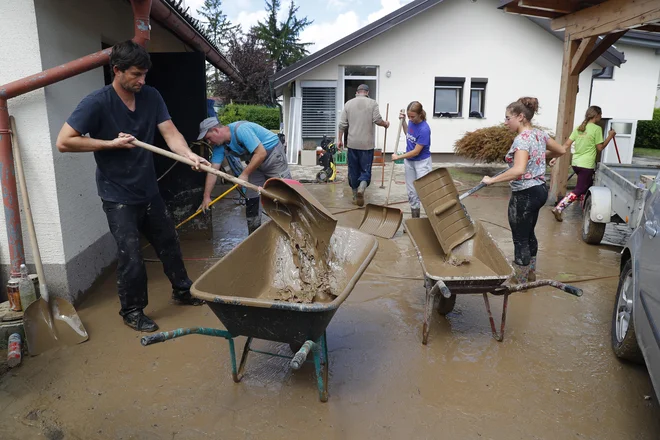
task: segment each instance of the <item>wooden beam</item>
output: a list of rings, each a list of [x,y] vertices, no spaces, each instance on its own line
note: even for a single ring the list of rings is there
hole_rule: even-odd
[[[621,31],[604,36],[587,57],[584,62],[583,66],[583,70],[595,61],[622,36],[628,31]]]
[[[554,30],[564,29],[571,34],[572,39],[582,39],[592,36],[602,35],[631,28],[639,25],[648,24],[660,19],[660,2],[656,0],[609,0],[603,3],[552,20],[551,27]]]
[[[514,4],[504,6],[504,11],[508,13],[516,14],[525,16],[547,18],[553,19],[560,16],[561,14],[554,12],[536,9],[528,8],[524,8]]]
[[[566,33],[564,43],[564,49],[560,90],[560,96],[557,120],[556,134],[555,138],[557,142],[563,144],[570,135],[573,129],[575,113],[576,100],[578,88],[579,75],[570,75],[572,62],[576,54],[578,47],[578,43],[570,38]],[[566,186],[571,160],[571,154],[570,151],[558,159],[552,171],[548,204],[554,205],[559,197],[563,197],[566,192]]]
[[[592,36],[594,37],[589,37],[582,40],[581,41],[575,55],[574,56],[571,63],[570,74],[573,75],[579,75],[584,69],[586,67],[585,62],[586,60],[593,50],[598,40],[598,36]]]
[[[577,4],[570,0],[519,0],[517,4],[521,7],[555,12],[561,14],[568,14],[577,10]]]

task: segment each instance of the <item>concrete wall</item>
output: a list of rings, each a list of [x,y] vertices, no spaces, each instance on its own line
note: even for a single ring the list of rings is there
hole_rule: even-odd
[[[430,10],[347,52],[304,75],[296,80],[340,80],[340,67],[348,65],[379,65],[378,99],[383,115],[386,104],[390,102],[390,120],[396,128],[396,112],[413,100],[419,100],[430,115],[434,107],[434,77],[465,77],[462,118],[440,118],[429,116],[428,121],[432,131],[432,153],[452,153],[454,142],[469,131],[503,122],[506,105],[522,96],[538,97],[541,108],[535,122],[554,132],[556,125],[563,51],[563,44],[558,38],[524,17],[505,13],[497,9],[498,0],[481,0],[475,3],[462,0],[446,0]],[[615,73],[615,80],[608,85],[595,84],[593,103],[600,99],[617,118],[635,119],[652,111],[653,103],[648,104],[645,95],[654,94],[658,76],[657,56],[649,58],[647,51],[625,46],[626,54],[631,60]],[[488,78],[484,119],[468,118],[470,77]],[[576,119],[582,118],[587,102],[591,75],[591,68],[584,71],[581,76]],[[396,136],[389,133],[387,150],[392,152]],[[377,145],[381,146],[384,130],[379,128]],[[650,77],[654,83],[651,89],[646,88]],[[392,72],[389,78],[384,74],[388,71]],[[620,105],[619,101],[626,101],[626,105]]]
[[[104,86],[103,69],[96,69],[10,101],[10,113],[16,115],[21,142],[24,146],[27,178],[42,257],[46,266],[48,282],[56,293],[74,299],[90,286],[103,269],[115,260],[115,248],[95,185],[95,163],[92,153],[64,154],[57,152],[55,142],[62,125],[81,99],[90,92]],[[100,50],[102,42],[110,45],[133,37],[133,19],[130,3],[113,0],[10,1],[9,17],[0,34],[5,38],[12,37],[0,50],[0,83],[11,81],[67,62]],[[181,51],[190,50],[171,33],[153,21],[149,51]],[[8,262],[4,223],[1,228],[2,246],[0,253],[4,265]],[[31,262],[30,252],[26,251],[28,261]],[[25,237],[26,250],[29,243]]]

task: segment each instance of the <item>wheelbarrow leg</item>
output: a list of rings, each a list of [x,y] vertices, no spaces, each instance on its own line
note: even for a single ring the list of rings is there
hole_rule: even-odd
[[[250,347],[253,337],[248,337],[245,344],[241,358],[240,367],[239,365],[238,373],[234,373],[233,379],[236,383],[240,382],[243,376],[245,367],[250,349]]]
[[[504,293],[503,304],[500,331],[498,335],[493,316],[491,310],[488,297],[488,293],[483,293],[483,296],[485,304],[489,317],[491,328],[493,338],[499,342],[503,342],[505,328],[507,311],[508,299],[509,293]]]
[[[426,290],[426,299],[424,311],[424,319],[422,341],[423,345],[427,345],[430,328],[431,318],[434,306],[436,296],[439,294],[446,298],[451,298],[451,292],[441,280],[439,280],[433,284],[433,280],[426,280],[425,284]]]
[[[314,351],[314,361],[317,379],[319,394],[319,398],[321,402],[327,402],[328,398],[328,370],[329,368],[327,350],[327,343],[326,334],[324,333],[319,339],[315,350]]]

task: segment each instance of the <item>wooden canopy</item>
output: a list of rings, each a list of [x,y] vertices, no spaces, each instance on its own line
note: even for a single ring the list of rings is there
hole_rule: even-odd
[[[564,50],[559,105],[556,130],[556,141],[564,143],[573,129],[579,74],[593,62],[629,30],[648,32],[660,32],[660,0],[608,0],[604,1],[592,0],[515,0],[501,2],[500,8],[509,13],[551,19],[551,29],[557,31],[564,30]],[[553,168],[548,202],[553,204],[566,193],[566,184],[571,161],[570,152],[558,160],[557,165]]]

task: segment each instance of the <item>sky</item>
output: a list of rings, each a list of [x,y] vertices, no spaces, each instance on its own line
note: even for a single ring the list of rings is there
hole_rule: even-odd
[[[301,41],[314,44],[307,49],[312,53],[334,42],[410,2],[412,0],[296,0],[296,4],[299,8],[297,16],[301,18],[306,17],[314,22],[301,33]],[[222,8],[223,12],[233,24],[241,24],[244,31],[266,18],[265,0],[227,0],[222,2]],[[190,8],[189,12],[194,17],[201,19],[197,12],[205,0],[184,0],[184,4]],[[290,0],[282,0],[281,15],[285,15],[289,8]]]

